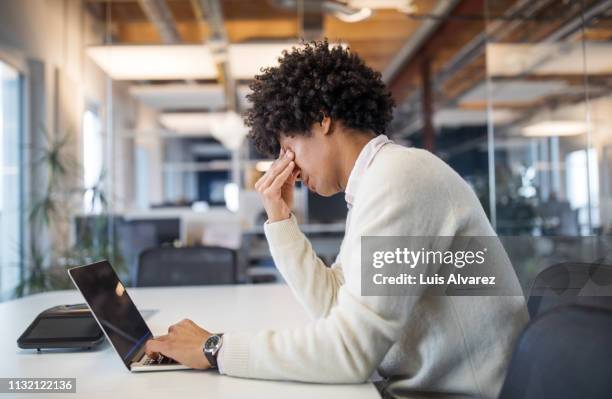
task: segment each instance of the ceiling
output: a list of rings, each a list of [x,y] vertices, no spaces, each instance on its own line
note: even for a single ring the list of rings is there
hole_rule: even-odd
[[[373,68],[382,72],[405,42],[422,22],[409,18],[403,13],[393,9],[376,9],[370,18],[362,22],[350,23],[344,22],[332,15],[326,14],[322,15],[320,36],[329,38],[329,40],[347,43],[355,51]],[[220,0],[224,25],[229,43],[241,43],[266,40],[287,41],[297,41],[302,35],[302,28],[297,11],[274,6],[271,0]],[[145,13],[140,0],[87,0],[89,9],[102,21],[108,22],[113,38],[113,44],[163,44],[162,39],[158,30]],[[209,38],[211,29],[205,15],[199,18],[196,10],[198,0],[165,0],[182,43],[203,43]],[[429,0],[411,0],[414,9],[424,13],[429,13],[438,1]]]
[[[238,110],[244,108],[248,82],[262,65],[253,63],[255,59],[264,64],[272,63],[280,49],[298,43],[300,37],[327,37],[331,42],[344,43],[363,58],[366,63],[383,74],[398,106],[395,131],[406,133],[424,117],[421,105],[425,76],[431,85],[434,108],[441,112],[433,122],[437,126],[464,120],[471,124],[486,122],[487,99],[492,100],[501,123],[517,121],[545,105],[584,100],[583,50],[590,60],[588,85],[593,96],[610,93],[612,89],[612,66],[609,55],[612,50],[612,5],[610,1],[586,0],[579,2],[563,0],[412,0],[409,12],[391,8],[373,10],[372,16],[360,22],[346,23],[331,12],[301,13],[294,7],[280,7],[279,3],[296,4],[285,0],[85,0],[89,10],[110,32],[113,45],[206,46],[214,62],[214,45],[222,35],[229,55],[238,48],[226,69],[207,63],[208,74],[184,79],[130,77],[132,94],[151,107],[164,111],[218,111],[231,106],[230,98],[235,97]],[[176,33],[171,41],[142,5],[152,2],[167,8],[166,26]],[[201,5],[218,4],[218,14]],[[257,45],[275,46],[266,58],[264,48]],[[487,94],[487,79],[492,84],[491,92]],[[356,0],[336,0],[346,5]],[[365,1],[374,5],[388,2]],[[585,51],[582,47],[583,39],[588,45]],[[587,23],[582,30],[581,19]]]

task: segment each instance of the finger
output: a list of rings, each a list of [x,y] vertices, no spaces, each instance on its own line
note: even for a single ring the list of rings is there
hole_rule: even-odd
[[[276,176],[276,171],[279,165],[283,159],[283,155],[279,155],[279,157],[272,163],[268,169],[260,179],[256,182],[255,187],[256,190],[261,191],[269,185],[271,181],[271,177]]]
[[[274,162],[271,166],[268,172],[275,172],[280,173],[284,168],[287,164],[293,160],[294,154],[289,150],[287,150],[276,160]]]
[[[160,341],[156,339],[148,340],[145,346],[145,353],[150,357],[157,357],[157,354],[161,353],[164,354],[167,350],[167,342],[163,341]]]
[[[294,162],[290,162],[284,170],[279,174],[278,175],[269,187],[268,189],[272,190],[276,190],[281,188],[288,178],[292,172],[295,165],[295,163]]]
[[[266,173],[262,179],[261,183],[259,186],[259,191],[263,191],[271,185],[279,174],[283,172],[289,163],[293,160],[294,156],[292,152],[288,150],[282,158],[280,158],[274,162],[270,168]]]
[[[264,180],[267,178],[265,174],[258,179],[254,186],[255,190],[259,190],[259,188]]]
[[[270,177],[270,170],[272,170],[279,162],[283,157],[285,152],[283,148],[281,148],[278,157],[273,161],[268,169],[258,180],[255,184],[254,188],[257,190],[261,187],[264,182]]]
[[[300,167],[296,168],[296,180],[301,180],[302,178],[302,173],[300,168],[298,168]]]
[[[294,167],[289,176],[285,182],[285,185],[290,185],[290,186],[294,185],[297,180],[297,177],[299,173],[299,169],[294,166]]]

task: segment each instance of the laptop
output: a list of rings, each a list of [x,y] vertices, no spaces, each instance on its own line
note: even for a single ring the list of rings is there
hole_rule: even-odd
[[[101,261],[96,263],[69,269],[68,273],[74,284],[83,296],[96,321],[104,333],[106,337],[127,368],[133,372],[158,371],[188,369],[188,367],[160,354],[157,359],[152,359],[145,354],[145,343],[154,336],[131,299],[127,291],[108,261]]]

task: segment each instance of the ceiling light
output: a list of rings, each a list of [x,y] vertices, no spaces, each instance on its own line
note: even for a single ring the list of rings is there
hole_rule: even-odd
[[[492,43],[486,45],[486,62],[487,74],[491,76],[515,76],[538,75],[583,75],[585,71],[584,58],[588,60],[586,72],[592,75],[612,73],[612,59],[610,55],[612,51],[612,44],[608,42],[598,42],[590,41],[585,43],[580,42],[572,43],[546,43],[528,44]]]
[[[253,79],[255,75],[260,74],[262,68],[275,66],[278,65],[278,59],[282,54],[283,50],[289,50],[293,47],[300,47],[299,43],[288,43],[247,43],[233,44],[228,47],[228,57],[231,70],[231,76],[236,79]]]
[[[217,79],[217,69],[207,46],[203,45],[111,45],[109,46],[95,46],[87,48],[87,53],[96,63],[102,69],[112,78],[116,80],[162,80],[185,79]]]
[[[415,7],[412,0],[347,0],[348,6],[358,9],[366,8],[373,9],[394,9],[406,13],[410,13],[415,11]]]
[[[129,90],[130,94],[139,100],[144,104],[155,109],[175,109],[173,110],[207,109],[214,110],[226,107],[226,100],[223,86],[216,84],[161,84],[153,85],[149,84],[147,85],[132,85]]]
[[[371,16],[372,12],[370,8],[362,8],[357,11],[353,13],[335,12],[334,15],[343,22],[352,23],[360,22],[365,20]]]
[[[433,120],[435,126],[440,127],[481,126],[485,126],[490,119],[493,124],[498,125],[508,124],[518,116],[515,111],[504,109],[496,109],[489,113],[485,110],[477,110],[454,108],[447,108],[445,109],[441,109],[435,112]]]
[[[215,123],[215,119],[221,118],[222,113],[206,112],[168,112],[160,115],[159,120],[164,127],[177,133],[187,135],[210,135],[210,127]]]
[[[548,96],[569,93],[574,89],[568,87],[567,81],[559,80],[555,80],[537,81],[531,80],[511,79],[513,80],[493,81],[488,87],[486,81],[475,86],[459,98],[459,103],[463,105],[473,103],[479,104],[488,101],[495,103],[522,103],[535,101]]]
[[[215,61],[211,52],[211,46],[203,45],[112,45],[88,47],[87,54],[112,78],[118,80],[173,80],[196,79],[218,79]],[[301,47],[298,42],[259,42],[257,43],[246,43],[230,44],[227,49],[227,57],[230,67],[231,77],[235,79],[252,79],[264,68],[278,65],[278,58],[282,56],[283,50],[290,50],[294,47]],[[338,45],[330,43],[330,46]]]
[[[580,121],[564,120],[558,120],[556,121],[543,121],[527,126],[522,129],[522,134],[527,137],[540,137],[563,136],[571,136],[583,134],[587,132],[589,127],[587,123]]]
[[[208,135],[212,136],[227,148],[233,150],[239,148],[248,131],[241,117],[234,112],[198,113],[184,113],[163,113],[159,119],[161,124],[168,129],[183,135],[192,135],[197,136]]]

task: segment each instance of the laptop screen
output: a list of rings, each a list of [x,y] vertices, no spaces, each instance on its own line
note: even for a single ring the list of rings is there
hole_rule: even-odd
[[[152,334],[144,320],[129,296],[126,290],[108,261],[103,261],[88,265],[69,269],[70,275],[94,314],[96,319],[127,367],[129,367],[134,356],[149,338],[152,338]]]

